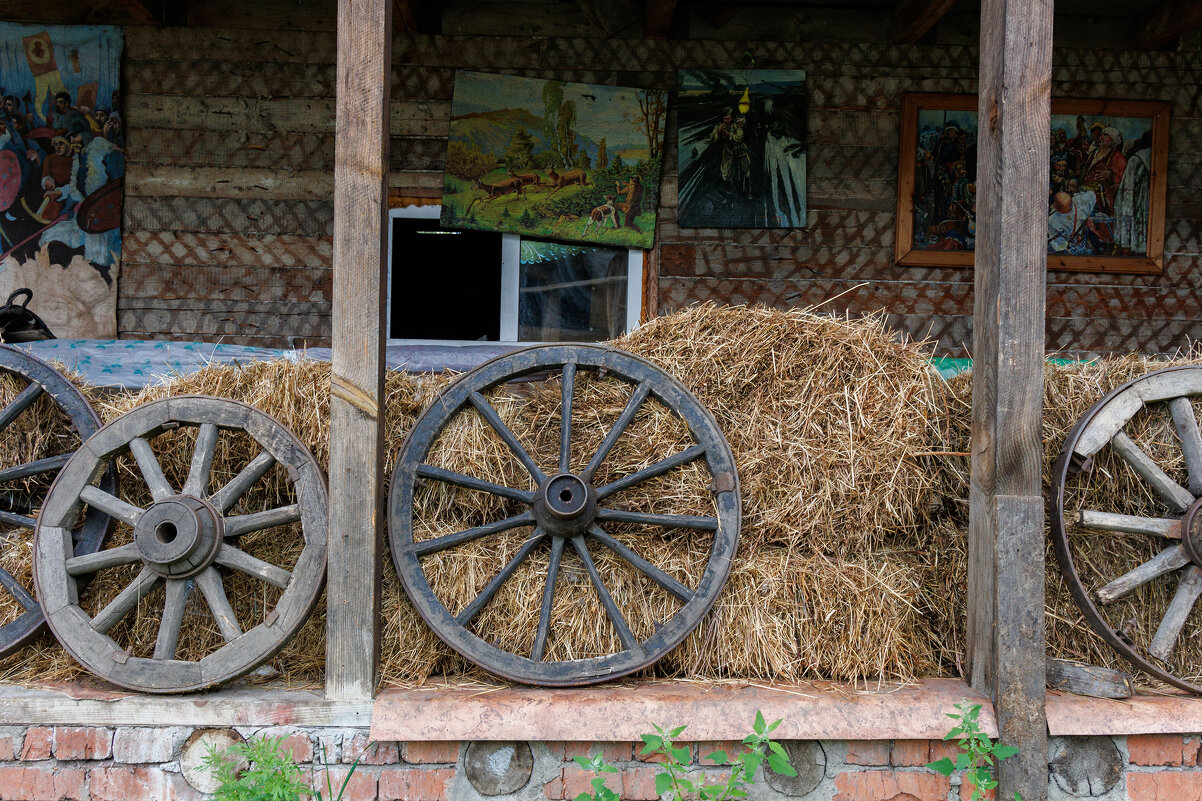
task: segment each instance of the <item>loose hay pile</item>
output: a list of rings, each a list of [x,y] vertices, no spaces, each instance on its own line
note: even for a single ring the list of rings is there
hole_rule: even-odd
[[[967,451],[970,382],[963,377],[945,385],[929,368],[923,347],[898,342],[877,317],[848,320],[795,311],[702,306],[652,322],[612,344],[650,360],[683,382],[716,417],[738,463],[743,505],[742,541],[726,586],[700,627],[650,672],[672,677],[857,680],[959,674],[963,650],[967,458],[947,454]],[[273,415],[309,445],[324,470],[328,459],[329,366],[316,362],[216,365],[134,395],[93,396],[106,421],[156,397],[205,393],[245,401]],[[480,674],[442,644],[418,617],[400,588],[389,559],[385,572],[382,671],[386,683],[416,684],[436,675]],[[1049,465],[1068,427],[1109,388],[1157,366],[1128,358],[1081,368],[1048,368],[1045,434]],[[556,596],[549,657],[566,658],[610,652],[617,643],[581,566],[565,560],[562,589]],[[493,389],[489,400],[539,463],[554,466],[558,456],[559,386],[555,380]],[[453,613],[470,601],[525,538],[519,530],[423,560],[435,590]],[[524,486],[521,465],[473,411],[447,426],[429,461],[510,486]],[[546,552],[525,564],[472,626],[503,646],[524,653],[533,637],[546,565]],[[513,514],[502,499],[431,481],[416,497],[418,540]],[[636,470],[689,444],[688,429],[664,408],[652,402],[638,415],[607,461],[598,480]],[[572,464],[582,466],[625,405],[631,388],[613,379],[582,376],[577,388]],[[694,464],[629,491],[618,500],[628,508],[679,514],[713,514],[706,474]],[[1114,653],[1083,627],[1049,551],[1049,639],[1053,655],[1114,665]],[[680,580],[698,576],[710,543],[696,532],[675,532],[628,525],[611,532]],[[646,579],[603,551],[594,556],[636,634],[645,634],[673,609],[670,597],[649,592]],[[388,375],[387,466],[416,417],[450,378]],[[318,681],[323,671],[325,608],[321,607],[270,666],[291,681]],[[9,682],[72,678],[82,671],[47,639],[0,665]],[[217,645],[217,632],[201,607],[191,613],[183,658],[196,658]],[[150,596],[122,631],[141,649],[152,648],[157,627],[156,597]],[[286,483],[277,474],[242,501],[244,513],[287,502]],[[250,444],[232,442],[217,454],[215,474],[229,477],[251,458]],[[46,447],[31,439],[2,444],[0,467],[44,454]],[[91,583],[85,601],[95,609],[123,587],[118,573]],[[258,615],[269,598],[228,585],[238,615]],[[185,439],[163,465],[173,482],[186,474],[192,446]],[[263,536],[253,545],[261,558],[286,563],[285,537]],[[144,502],[145,486],[126,465],[121,489],[131,502]],[[28,552],[5,548],[0,566],[28,574]],[[1202,665],[1202,638],[1193,638],[1185,652]],[[16,390],[0,384],[0,404]]]

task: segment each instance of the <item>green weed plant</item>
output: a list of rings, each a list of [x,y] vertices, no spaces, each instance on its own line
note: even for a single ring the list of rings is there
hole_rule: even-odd
[[[950,777],[954,770],[962,770],[964,781],[971,783],[973,788],[970,801],[981,801],[987,797],[988,791],[995,789],[998,783],[993,777],[993,770],[996,764],[1018,753],[1019,748],[994,742],[980,730],[979,717],[982,705],[965,702],[954,706],[959,713],[947,713],[948,717],[959,722],[943,737],[943,741],[956,740],[960,750],[954,759],[948,757],[926,764],[928,768]],[[1013,801],[1022,801],[1020,793],[1015,792]]]
[[[236,744],[220,752],[212,745],[202,762],[213,771],[219,785],[214,794],[214,801],[341,801],[352,776],[359,763],[359,757],[354,761],[335,795],[329,765],[323,754],[325,792],[320,788],[314,789],[309,783],[302,768],[293,761],[291,749],[282,747],[283,737],[269,738],[254,737],[245,742]]]

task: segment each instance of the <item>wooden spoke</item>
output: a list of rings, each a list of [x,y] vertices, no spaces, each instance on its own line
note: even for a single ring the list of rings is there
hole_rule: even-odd
[[[529,491],[506,487],[484,480],[426,464],[421,464],[416,467],[416,473],[419,477],[432,479],[464,488],[488,493],[530,504],[534,502],[534,493]]]
[[[107,633],[124,617],[135,608],[139,600],[152,590],[162,577],[149,567],[144,567],[132,583],[120,592],[91,622],[91,628],[95,631],[102,634]]]
[[[244,551],[223,543],[214,561],[219,564],[256,577],[281,589],[287,589],[292,577],[289,571],[265,561],[252,556]]]
[[[42,394],[43,389],[40,384],[32,382],[17,395],[0,413],[0,430],[6,428],[27,408]]]
[[[270,453],[261,452],[232,479],[208,500],[222,513],[228,511],[270,468],[276,461]]]
[[[693,461],[705,454],[705,448],[699,445],[695,445],[683,451],[606,485],[596,491],[598,501],[618,492],[663,474],[676,467]]]
[[[242,632],[224,589],[221,577],[216,568],[210,566],[195,576],[196,584],[201,591],[211,611],[224,639],[229,642],[241,636]]]
[[[81,490],[79,498],[87,504],[96,508],[107,514],[131,525],[135,524],[145,510],[132,505],[109,493],[94,486],[88,485]]]
[[[643,513],[616,509],[600,508],[597,512],[597,519],[603,521],[624,522],[660,526],[677,529],[685,529],[711,531],[716,531],[718,527],[718,518],[710,516],[693,516]]]
[[[1193,495],[1174,481],[1142,450],[1121,430],[1111,439],[1111,445],[1124,461],[1128,463],[1136,473],[1149,483],[1158,496],[1174,511],[1183,513],[1195,500]]]
[[[536,528],[533,534],[517,552],[489,582],[477,596],[455,618],[457,625],[466,626],[479,614],[500,588],[512,575],[538,545],[547,537],[541,528]]]
[[[34,529],[36,525],[36,520],[30,517],[7,511],[0,510],[0,522],[28,529]]]
[[[170,486],[156,457],[148,441],[143,437],[134,437],[129,444],[130,451],[134,457],[155,501],[161,501],[176,494]]]
[[[534,479],[536,484],[541,484],[545,478],[544,474],[522,446],[515,436],[488,401],[480,392],[473,392],[470,397],[470,401],[477,411],[501,438]]]
[[[616,631],[625,650],[633,650],[638,644],[625,619],[605,587],[594,563],[588,551],[586,543],[582,534],[572,538],[572,544],[584,564],[591,581],[605,611]]]
[[[1163,551],[1155,557],[1114,580],[1098,590],[1095,594],[1099,601],[1104,604],[1113,602],[1140,586],[1159,577],[1185,566],[1190,561],[1179,543]]]
[[[661,587],[686,604],[693,599],[694,593],[685,586],[654,565],[641,557],[631,549],[596,525],[592,525],[589,531],[590,535],[620,556]]]
[[[2,568],[0,568],[0,586],[2,586],[13,596],[22,607],[28,610],[33,609],[37,607],[37,602],[24,586],[19,582],[12,575]]]
[[[65,565],[67,574],[73,576],[83,575],[93,573],[106,568],[133,563],[141,559],[141,554],[135,543],[129,543],[118,547],[97,551],[93,553],[72,557],[66,560]]]
[[[297,522],[301,520],[301,508],[296,504],[285,506],[249,514],[233,516],[225,518],[225,536],[232,537],[255,531]]]
[[[556,537],[553,541],[549,562],[546,582],[543,593],[538,627],[531,655],[531,659],[536,662],[542,661],[549,632],[550,623],[555,587],[564,547],[564,538]]]
[[[1202,496],[1202,433],[1199,429],[1192,402],[1189,397],[1178,397],[1170,401],[1169,405],[1175,429],[1180,439],[1184,459],[1187,465],[1189,490],[1194,496]]]
[[[1148,518],[1090,510],[1082,510],[1078,512],[1077,526],[1097,530],[1141,534],[1146,534],[1174,539],[1182,539],[1182,519]]]
[[[1183,573],[1177,589],[1163,618],[1148,648],[1148,652],[1162,661],[1168,660],[1190,613],[1197,600],[1202,593],[1202,569],[1191,564]]]
[[[200,426],[197,437],[189,472],[182,489],[182,494],[198,497],[205,497],[207,493],[211,468],[215,453],[219,432],[218,427],[211,423],[205,423]]]
[[[157,660],[169,660],[175,657],[183,621],[186,604],[194,586],[192,580],[180,579],[168,579],[166,583],[164,608],[160,621],[153,658]]]
[[[570,362],[563,367],[561,383],[561,429],[559,467],[559,472],[564,474],[568,471],[570,456],[571,422],[576,368],[576,364]]]
[[[648,397],[651,389],[648,382],[641,382],[638,386],[618,419],[607,433],[601,444],[580,476],[583,481],[590,482],[595,473]]]
[[[70,458],[71,454],[62,454],[0,470],[0,482],[5,482],[25,478],[33,475],[58,471]]]
[[[488,524],[452,534],[445,535],[428,540],[412,543],[408,548],[415,554],[420,556],[444,550],[486,536],[534,523],[535,518],[532,512],[528,511],[505,519]]]

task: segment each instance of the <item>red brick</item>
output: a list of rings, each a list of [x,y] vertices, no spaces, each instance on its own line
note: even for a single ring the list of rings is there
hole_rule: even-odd
[[[697,759],[699,764],[704,765],[732,764],[734,759],[740,754],[749,750],[741,741],[706,741],[697,743]],[[705,758],[710,754],[719,751],[724,751],[729,759],[725,764]]]
[[[835,779],[835,794],[832,801],[887,801],[905,793],[913,796],[918,801],[945,801],[950,789],[950,778],[931,772],[921,771],[891,771],[868,770],[838,774]]]
[[[359,764],[368,765],[379,765],[396,764],[401,760],[397,742],[372,742],[367,734],[359,734],[343,740],[341,758],[342,763],[352,763],[359,758]]]
[[[668,760],[659,752],[644,755],[642,752],[645,746],[641,741],[634,749],[635,758],[639,761],[653,763],[664,763]],[[675,747],[689,749],[689,757],[683,764],[692,764],[696,757],[695,743],[678,742]]]
[[[1184,738],[1178,734],[1148,734],[1144,735],[1130,735],[1127,740],[1130,764],[1148,766],[1182,766],[1184,758]]]
[[[60,767],[0,767],[0,798],[4,801],[65,801],[82,798],[84,790],[84,771],[77,769],[67,770]]]
[[[1202,772],[1192,771],[1173,772],[1163,771],[1162,772],[1144,773],[1131,772],[1127,774],[1127,793],[1131,801],[1187,801],[1202,801]]]
[[[963,801],[972,801],[972,795],[976,785],[970,781],[966,780],[961,785],[959,798]],[[995,789],[983,790],[981,796],[977,801],[995,801],[996,797],[996,787]]]
[[[403,745],[402,754],[405,762],[411,764],[447,764],[457,762],[459,754],[459,743],[455,741],[425,741],[423,742],[408,742]]]
[[[0,735],[0,761],[11,761],[15,759],[17,751],[15,737],[12,735]]]
[[[1197,765],[1200,748],[1202,748],[1202,743],[1196,738],[1188,738],[1185,742],[1184,747],[1183,764],[1187,766],[1193,766]]]
[[[450,797],[450,786],[456,771],[451,768],[389,768],[381,772],[379,780],[379,800],[384,801],[447,801]]]
[[[602,742],[598,743],[586,742],[565,742],[553,744],[563,748],[563,761],[571,761],[578,756],[588,757],[594,750],[598,750],[605,761],[610,764],[632,760],[633,743],[627,742]],[[552,752],[558,753],[557,747]]]
[[[623,770],[621,774],[621,781],[623,789],[621,797],[627,801],[658,801],[660,794],[656,792],[656,776],[660,773],[660,769],[649,766],[638,766]]]
[[[563,799],[574,799],[582,793],[592,793],[592,781],[595,776],[593,772],[584,770],[576,766],[565,766],[562,772],[562,785]],[[605,780],[605,785],[618,794],[622,795],[622,777],[620,773],[603,773],[598,775]]]
[[[544,796],[551,801],[561,801],[565,798],[562,770],[560,775],[545,783],[543,787]]]
[[[852,740],[847,742],[847,754],[845,760],[846,764],[873,766],[885,766],[889,764],[890,754],[890,745],[889,741],[873,740]]]
[[[61,760],[101,760],[110,758],[112,754],[113,733],[111,729],[99,727],[71,727],[59,726],[54,729],[53,752],[55,758]]]
[[[106,767],[92,769],[89,773],[90,798],[94,801],[167,801],[173,797],[173,787],[169,775],[160,769],[152,767]]]
[[[21,754],[21,761],[46,760],[52,757],[53,729],[49,727],[31,727],[26,731]]]
[[[322,771],[317,774],[317,779],[324,793],[327,776],[333,791],[333,798],[337,798],[344,781],[348,781],[341,801],[375,801],[377,794],[377,777],[362,770],[356,770],[352,773],[349,768],[331,767],[328,772]],[[420,801],[415,797],[412,801]],[[399,796],[390,796],[391,799]]]
[[[929,740],[930,754],[930,761],[937,761],[945,757],[950,759],[954,762],[961,750],[957,741]]]
[[[894,741],[891,754],[891,762],[894,767],[915,767],[924,766],[931,761],[930,746],[930,740],[907,740],[903,739]]]

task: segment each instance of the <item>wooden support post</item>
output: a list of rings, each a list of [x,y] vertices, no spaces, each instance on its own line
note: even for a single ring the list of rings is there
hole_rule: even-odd
[[[1044,551],[1041,424],[1043,389],[1047,221],[1046,204],[1049,144],[1051,57],[1053,0],[982,0],[978,123],[977,230],[975,264],[972,468],[970,499],[968,646],[971,684],[994,699],[1001,740],[1022,750],[999,768],[998,798],[1012,799],[1017,790],[1026,801],[1047,799],[1047,733],[1045,711]]]
[[[331,412],[329,485],[330,503],[326,679],[326,697],[338,700],[369,699],[374,691],[379,648],[384,436],[383,383],[385,359],[384,310],[387,262],[386,241],[392,16],[393,0],[358,0],[338,3],[337,36],[337,83],[334,205]]]

